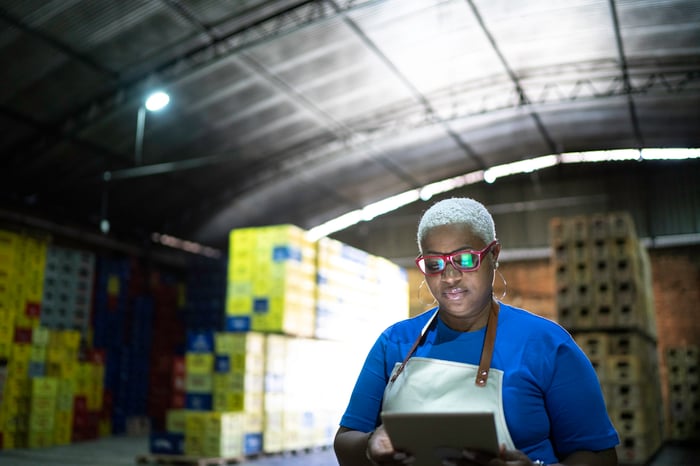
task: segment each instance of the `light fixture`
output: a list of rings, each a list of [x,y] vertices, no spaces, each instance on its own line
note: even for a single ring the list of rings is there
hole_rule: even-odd
[[[156,112],[161,110],[168,105],[170,98],[168,94],[160,90],[149,94],[145,101],[139,107],[137,115],[137,124],[135,142],[135,163],[137,166],[142,164],[143,141],[146,115],[146,110]]]
[[[156,91],[149,95],[145,102],[145,106],[147,110],[152,111],[158,111],[162,109],[169,104],[170,98],[168,94],[162,91]]]
[[[307,233],[308,237],[314,241],[363,221],[368,221],[379,215],[389,212],[419,199],[426,201],[435,195],[454,190],[460,187],[483,181],[490,184],[502,177],[523,173],[529,173],[559,164],[583,163],[617,161],[670,160],[683,160],[700,158],[700,148],[647,148],[645,149],[628,149],[565,153],[537,157],[491,167],[485,170],[479,170],[429,184],[368,205],[360,209],[349,212],[310,229]]]
[[[151,93],[139,106],[137,114],[137,120],[134,151],[136,165],[141,165],[142,161],[143,140],[145,124],[146,110],[154,112],[161,110],[168,105],[170,98],[168,94],[160,90]],[[101,207],[101,212],[100,229],[103,234],[108,234],[110,231],[110,224],[107,213],[108,209],[108,198],[109,182],[111,178],[111,174],[108,170],[103,173],[103,187]]]

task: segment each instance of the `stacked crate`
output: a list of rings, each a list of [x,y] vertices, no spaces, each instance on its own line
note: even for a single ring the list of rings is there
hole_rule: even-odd
[[[87,338],[90,328],[90,319],[95,268],[95,257],[93,253],[50,245],[47,250],[42,302],[41,311],[41,324],[49,328],[68,329],[77,329]]]
[[[344,410],[366,354],[358,350],[354,343],[268,334],[266,338],[266,345],[264,440],[263,448],[265,453],[278,453],[331,445],[341,416]]]
[[[605,396],[609,414],[622,440],[617,452],[621,463],[644,464],[659,448],[663,439],[663,414],[656,339],[656,325],[653,304],[651,276],[648,253],[637,238],[633,221],[626,212],[552,219],[550,229],[556,281],[558,319],[560,324],[569,330],[590,359],[597,373]]]
[[[190,330],[209,330],[218,331],[223,328],[226,291],[227,265],[225,259],[196,258],[188,261],[185,293],[183,319],[186,328]]]
[[[631,217],[623,213],[553,219],[550,228],[557,285],[557,307],[559,323],[568,328],[609,328],[635,330],[655,338],[656,328],[648,253],[637,238]]]
[[[337,426],[366,353],[357,349],[356,340],[373,341],[388,324],[408,316],[408,285],[405,271],[391,262],[331,240],[315,243],[307,239],[305,231],[292,224],[231,230],[223,332],[188,328],[185,376],[186,400],[183,408],[168,410],[165,432],[152,432],[150,453],[195,456],[237,457],[260,453],[281,453],[331,445]],[[334,308],[322,316],[318,305],[318,288],[323,288],[326,304],[333,300]],[[320,253],[324,258],[317,262]]]
[[[33,377],[30,384],[31,388],[29,418],[29,425],[28,446],[32,448],[50,446],[54,444],[54,438],[56,407],[58,399],[58,392],[59,382],[57,378],[49,377]]]
[[[74,380],[74,396],[72,441],[94,440],[101,436],[101,432],[111,433],[111,424],[108,412],[103,412],[104,400],[105,358],[104,352],[97,350],[89,350],[77,365]],[[101,427],[101,421],[107,422],[110,428]]]
[[[408,278],[405,270],[387,259],[370,254],[331,238],[320,238],[317,243],[317,292],[316,305],[317,319],[315,333],[316,338],[344,341],[366,339],[371,342],[389,325],[408,317],[409,299]]]
[[[188,330],[187,337],[187,343],[185,355],[185,409],[201,411],[211,411],[213,406],[213,391],[214,349],[214,332],[208,331],[197,332]]]
[[[180,454],[196,457],[221,457],[236,458],[259,453],[262,449],[264,367],[264,335],[256,332],[231,333],[206,331],[189,331],[187,338],[187,350],[185,356],[185,409],[171,409],[167,411],[166,431],[152,432],[151,437],[151,453]]]
[[[26,341],[15,340],[11,346],[7,367],[6,378],[3,395],[3,402],[0,408],[0,430],[2,434],[3,449],[24,448],[28,447],[28,417],[31,404],[31,380],[28,375],[30,352],[30,342]]]
[[[277,333],[307,337],[313,336],[315,317],[315,252],[314,243],[307,239],[305,231],[293,225],[275,225],[263,227],[235,229],[231,231],[226,306],[226,331],[255,331]]]
[[[3,328],[0,332],[0,356],[7,356],[13,333],[12,326],[25,329],[39,326],[40,322],[41,307],[48,242],[44,239],[8,231],[0,230],[0,311]]]
[[[667,429],[670,439],[677,441],[692,441],[697,442],[700,437],[700,395],[699,391],[700,381],[700,350],[697,345],[669,346],[665,352],[665,359],[667,372],[669,407]]]
[[[80,344],[80,333],[76,330],[50,330],[48,339],[46,365],[46,376],[58,378],[58,394],[56,406],[56,414],[54,436],[55,445],[66,445],[73,441],[75,398],[77,387],[76,379],[78,371]]]
[[[21,337],[15,340],[7,367],[7,375],[0,417],[2,428],[3,449],[28,447],[33,448],[67,444],[75,441],[97,438],[99,415],[102,408],[102,399],[104,372],[104,361],[88,352],[88,361],[80,353],[80,333],[75,330],[59,330],[36,327],[27,332],[20,332]]]
[[[30,419],[32,410],[31,381],[33,376],[43,376],[45,368],[45,339],[38,338],[36,344],[33,340],[34,330],[40,328],[41,301],[42,295],[47,245],[46,240],[15,232],[0,230],[0,366],[2,366],[2,402],[0,406],[0,435],[2,449],[21,448],[29,446],[30,438],[35,442],[40,436],[42,443],[46,439],[45,435],[38,436],[32,433]],[[43,330],[36,330],[37,334]]]
[[[92,346],[103,351],[106,365],[105,378],[105,397],[109,402],[106,407],[111,423],[111,434],[144,434],[150,429],[148,412],[151,354],[153,340],[159,340],[154,331],[156,309],[154,297],[148,293],[160,283],[156,276],[148,277],[145,269],[135,260],[119,258],[115,259],[102,256],[97,260],[94,303]],[[173,325],[164,325],[157,329],[162,332],[172,331]]]
[[[185,345],[186,333],[180,310],[183,306],[180,300],[182,290],[180,286],[169,285],[160,287],[153,291],[154,301],[153,327],[157,330],[150,336],[151,348],[149,371],[147,410],[152,429],[161,430],[165,429],[167,410],[174,408],[185,408],[185,359],[183,353],[183,349]],[[218,315],[223,315],[223,307]]]
[[[246,437],[246,445],[251,446],[257,444],[261,449],[263,424],[264,376],[265,364],[265,335],[257,332],[233,333],[216,332],[215,337],[215,368],[213,384],[213,411],[243,413],[242,433],[241,437]]]
[[[240,433],[244,430],[245,418],[244,412],[184,411],[184,452],[187,457],[196,458],[213,458],[240,459],[246,455],[246,438]],[[165,445],[164,439],[159,441]]]
[[[284,381],[287,364],[286,358],[287,354],[287,345],[289,338],[283,335],[269,334],[265,340],[265,370],[264,403],[263,452],[268,453],[278,453],[284,451],[284,444],[285,432],[284,423],[285,389]]]

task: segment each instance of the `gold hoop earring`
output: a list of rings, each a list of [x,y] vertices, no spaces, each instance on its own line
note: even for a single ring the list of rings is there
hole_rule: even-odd
[[[506,296],[507,292],[507,283],[504,277],[500,271],[496,270],[496,272],[500,277],[503,283],[504,287],[502,295],[499,298],[495,298],[495,295],[492,289],[492,294],[494,298],[500,301]]]
[[[433,297],[433,301],[429,303],[424,302],[421,295],[421,290],[426,284],[425,280],[423,280],[420,284],[418,290],[418,301],[426,307],[431,307],[436,304],[437,304],[437,301],[434,296],[430,293],[431,297]]]

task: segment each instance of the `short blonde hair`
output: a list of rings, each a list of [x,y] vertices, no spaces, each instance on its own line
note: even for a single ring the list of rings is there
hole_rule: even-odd
[[[419,250],[422,254],[422,242],[428,231],[434,227],[451,224],[462,224],[467,226],[480,238],[487,244],[491,243],[496,237],[495,225],[492,217],[490,213],[482,203],[470,198],[451,198],[439,201],[431,206],[423,215],[418,224],[417,237],[417,241]]]

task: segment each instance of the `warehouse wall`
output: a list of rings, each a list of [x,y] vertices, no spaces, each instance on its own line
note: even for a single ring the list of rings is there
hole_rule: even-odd
[[[671,437],[680,436],[687,430],[698,432],[698,422],[699,400],[698,387],[699,377],[697,365],[688,364],[690,357],[679,363],[674,356],[674,348],[689,348],[693,360],[697,360],[700,343],[700,322],[697,315],[700,310],[700,246],[683,248],[663,249],[652,251],[654,301],[657,319],[658,343],[660,363],[660,374],[663,382],[661,386],[665,409],[665,427],[667,436]]]
[[[700,246],[652,250],[650,255],[652,260],[654,284],[654,292],[659,343],[663,347],[681,343],[689,343],[696,344],[700,343],[700,321],[698,317],[700,302]]]

